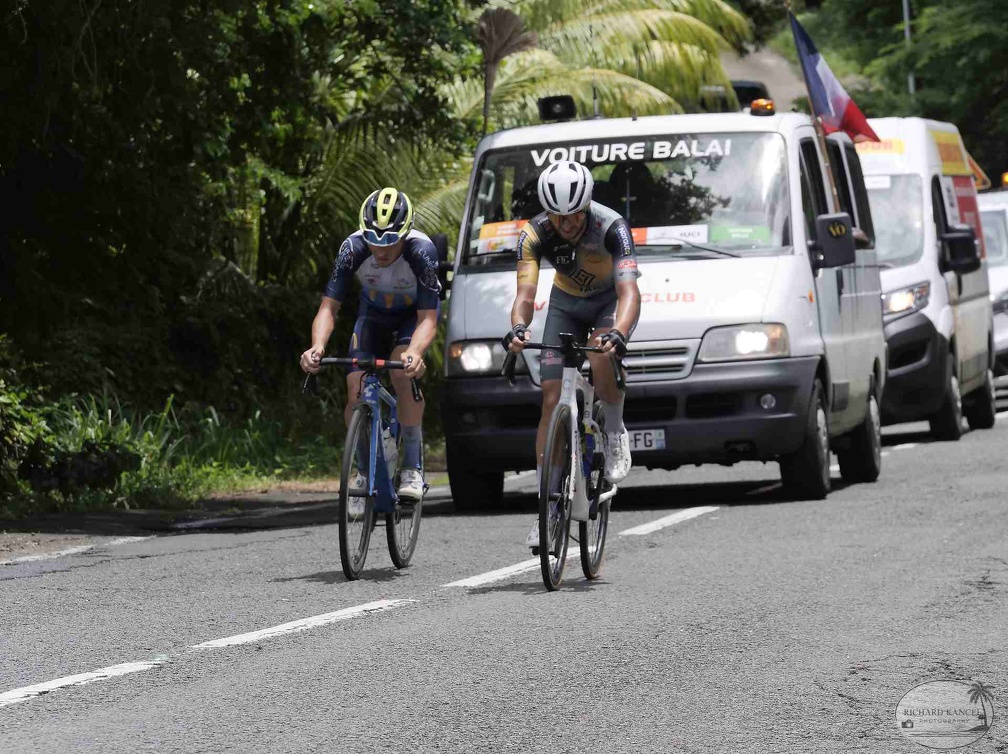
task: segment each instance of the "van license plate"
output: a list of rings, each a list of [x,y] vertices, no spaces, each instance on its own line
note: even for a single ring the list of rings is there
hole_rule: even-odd
[[[644,430],[637,430],[629,432],[630,446],[632,451],[637,450],[656,450],[665,448],[665,433],[664,429],[648,429]]]

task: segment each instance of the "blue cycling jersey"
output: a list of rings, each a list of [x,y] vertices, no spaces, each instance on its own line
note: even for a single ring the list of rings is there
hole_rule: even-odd
[[[341,245],[331,276],[325,288],[325,295],[340,302],[344,300],[350,279],[356,277],[361,285],[361,315],[368,311],[378,314],[397,314],[412,310],[434,310],[438,308],[441,285],[438,279],[437,253],[430,238],[420,231],[413,230],[405,237],[402,255],[388,267],[379,267],[360,231],[353,233]]]

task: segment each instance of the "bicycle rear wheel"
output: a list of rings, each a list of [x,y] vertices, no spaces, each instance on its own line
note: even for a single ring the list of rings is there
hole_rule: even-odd
[[[401,569],[409,565],[417,543],[422,511],[423,502],[422,498],[416,504],[405,504],[400,500],[394,512],[386,515],[386,531],[389,550],[392,561],[396,568]],[[424,464],[423,449],[421,445],[421,471],[425,468]],[[400,458],[403,451],[400,447]]]
[[[339,505],[339,532],[340,554],[342,568],[347,580],[357,580],[365,562],[374,521],[374,499],[366,494],[369,487],[369,457],[371,450],[372,429],[370,407],[362,403],[354,409],[345,442],[341,474]],[[356,494],[351,488],[358,474],[365,480],[364,489]]]
[[[598,578],[605,547],[609,518],[609,500],[597,504],[596,519],[585,522],[579,522],[579,539],[582,570],[589,580]],[[589,503],[593,505],[608,486],[604,481],[604,458],[599,468],[594,469],[588,482]],[[598,442],[604,442],[604,415],[599,404],[595,404],[595,420],[600,429]]]
[[[539,513],[539,551],[543,581],[548,590],[553,591],[559,587],[563,575],[569,542],[570,509],[571,503],[568,496],[572,449],[570,445],[571,411],[568,405],[560,404],[554,411],[547,433],[541,479]]]

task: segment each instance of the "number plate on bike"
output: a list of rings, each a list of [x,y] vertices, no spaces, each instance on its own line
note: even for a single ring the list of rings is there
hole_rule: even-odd
[[[665,433],[664,429],[647,429],[630,431],[629,436],[631,451],[642,450],[657,450],[665,448]]]

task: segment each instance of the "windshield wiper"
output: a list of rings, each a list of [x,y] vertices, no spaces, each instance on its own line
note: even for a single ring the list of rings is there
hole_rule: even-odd
[[[741,257],[740,254],[728,251],[724,249],[702,245],[682,239],[675,239],[668,245],[675,247],[681,248],[684,246],[688,246],[709,252],[725,256],[737,258]]]

